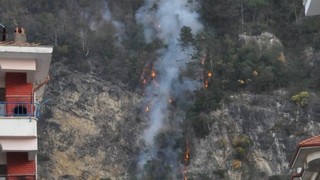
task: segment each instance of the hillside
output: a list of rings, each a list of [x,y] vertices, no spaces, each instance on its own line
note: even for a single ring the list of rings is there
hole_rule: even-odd
[[[52,79],[47,86],[41,116],[38,124],[39,142],[38,165],[39,179],[162,179],[181,179],[186,176],[190,179],[288,179],[291,171],[288,165],[293,155],[296,144],[301,140],[318,134],[320,126],[319,117],[319,54],[320,28],[319,17],[304,17],[301,0],[201,0],[197,1],[171,0],[133,0],[129,1],[105,0],[86,1],[82,0],[53,1],[35,0],[1,0],[0,15],[0,23],[6,25],[8,32],[12,32],[16,26],[25,27],[28,41],[54,46],[53,60],[50,71]],[[8,39],[13,40],[10,33]]]

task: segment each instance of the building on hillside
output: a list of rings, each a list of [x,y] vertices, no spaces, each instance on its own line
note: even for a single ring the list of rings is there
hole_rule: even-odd
[[[48,75],[53,47],[41,46],[39,44],[27,43],[25,34],[23,28],[16,28],[15,36],[12,42],[6,41],[5,27],[3,26],[3,31],[2,42],[0,39],[0,180],[16,180],[25,179],[32,180],[37,179],[37,152],[38,148],[37,129],[39,107],[39,103],[42,99],[45,84],[48,80]]]
[[[291,163],[290,162],[290,166],[293,170],[292,177],[291,175],[291,180],[319,180],[320,178],[320,135],[318,135],[305,140],[300,142],[297,147],[294,157]],[[320,0],[303,0],[303,4],[305,8],[305,15],[308,16],[320,15]]]
[[[290,163],[290,167],[293,169],[292,180],[316,180],[320,179],[320,134],[319,136],[315,136],[300,142],[295,153],[295,155],[292,162]]]
[[[320,15],[320,0],[303,0],[303,4],[305,8],[305,15],[308,16]]]

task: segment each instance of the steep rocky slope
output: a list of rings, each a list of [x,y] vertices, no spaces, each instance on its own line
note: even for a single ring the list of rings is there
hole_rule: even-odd
[[[141,126],[138,113],[140,97],[136,94],[130,92],[122,85],[116,85],[103,81],[98,78],[88,74],[83,74],[71,71],[60,64],[56,63],[51,68],[51,72],[53,79],[48,85],[47,92],[45,99],[50,100],[43,106],[43,111],[39,123],[39,144],[40,148],[38,157],[39,163],[39,179],[98,179],[102,178],[115,177],[119,178],[128,176],[128,172],[129,166],[135,157],[135,144],[138,137]]]
[[[132,179],[132,169],[138,157],[138,151],[137,142],[141,133],[144,120],[139,109],[140,105],[140,96],[130,92],[121,86],[102,81],[95,77],[70,71],[57,64],[52,67],[53,79],[49,85],[46,97],[51,99],[44,107],[39,123],[40,147],[38,159],[39,163],[39,179]],[[211,133],[203,139],[193,139],[191,145],[191,159],[188,168],[190,179],[267,179],[271,177],[287,177],[290,172],[289,163],[294,152],[296,143],[302,139],[316,134],[320,130],[319,115],[320,106],[317,102],[318,96],[313,93],[307,106],[300,108],[290,100],[291,94],[283,89],[271,93],[261,94],[243,93],[231,95],[228,102],[223,103],[221,108],[206,115],[214,122],[210,127]]]
[[[195,179],[206,177],[209,179],[264,179],[280,177],[287,179],[290,172],[289,164],[292,158],[297,141],[316,134],[320,131],[319,114],[319,104],[317,103],[318,97],[312,94],[312,102],[307,106],[303,108],[299,107],[290,100],[290,94],[284,90],[280,90],[271,93],[259,95],[250,93],[242,93],[230,96],[230,102],[226,104],[220,109],[213,112],[208,115],[214,122],[211,128],[211,133],[204,139],[194,141],[194,152],[190,167],[190,172]]]
[[[101,79],[93,73],[82,73],[71,70],[60,62],[56,62],[51,66],[52,81],[48,84],[47,91],[44,99],[48,100],[42,107],[42,112],[39,124],[39,149],[38,162],[39,179],[136,179],[137,162],[139,158],[140,146],[139,139],[146,124],[147,120],[142,111],[142,96],[126,89],[126,84],[114,84]],[[288,179],[290,172],[289,164],[294,152],[296,144],[299,140],[315,135],[320,131],[319,115],[320,107],[318,94],[313,93],[307,102],[307,106],[300,107],[291,100],[292,93],[284,89],[257,94],[244,91],[230,95],[221,103],[221,107],[207,114],[203,113],[202,117],[210,120],[209,128],[211,133],[202,139],[191,137],[190,142],[191,158],[188,167],[188,178],[193,179],[229,179],[233,180],[246,179]],[[184,114],[176,109],[179,119],[184,119]],[[275,36],[268,36],[271,40]]]

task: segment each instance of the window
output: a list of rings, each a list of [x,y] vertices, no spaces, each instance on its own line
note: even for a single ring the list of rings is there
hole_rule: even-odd
[[[25,115],[27,114],[27,110],[24,106],[20,105],[16,107],[15,106],[13,113],[14,111],[14,116],[18,116]]]

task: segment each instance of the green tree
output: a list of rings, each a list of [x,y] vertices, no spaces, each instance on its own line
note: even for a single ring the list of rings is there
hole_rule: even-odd
[[[180,39],[179,39],[182,45],[184,46],[191,45],[193,43],[194,39],[193,40],[192,30],[191,28],[187,26],[183,26],[181,29],[180,34]]]
[[[299,106],[302,107],[306,105],[308,103],[310,95],[309,92],[305,91],[303,91],[297,94],[292,96],[291,99],[294,102]]]

